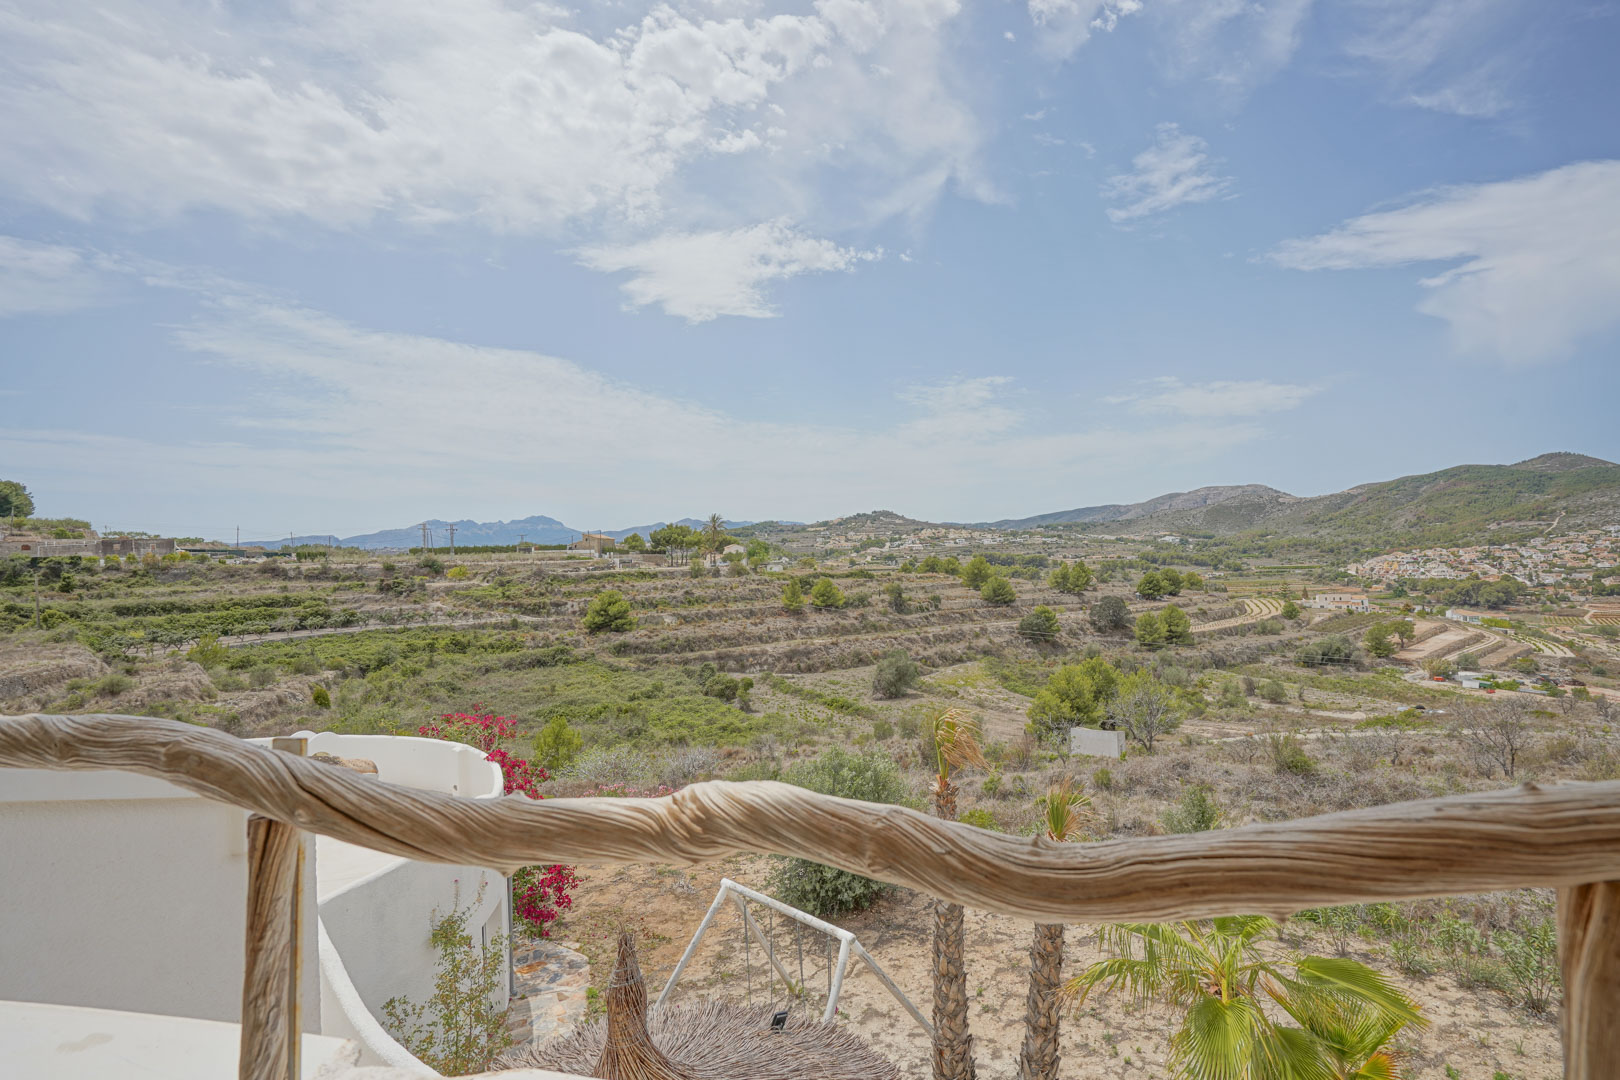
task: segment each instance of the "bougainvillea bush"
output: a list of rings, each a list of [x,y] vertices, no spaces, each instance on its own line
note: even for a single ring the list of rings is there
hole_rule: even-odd
[[[504,794],[519,793],[533,799],[543,799],[538,786],[550,778],[546,770],[514,754],[504,745],[517,736],[516,719],[483,712],[475,705],[471,712],[445,714],[419,727],[419,735],[466,743],[479,748],[502,770]],[[573,904],[572,892],[580,882],[572,868],[561,864],[548,866],[531,865],[520,868],[511,878],[513,915],[523,930],[538,938],[549,938],[551,924]]]

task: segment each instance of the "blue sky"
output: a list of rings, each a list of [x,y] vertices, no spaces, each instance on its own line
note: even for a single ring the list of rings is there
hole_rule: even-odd
[[[1470,461],[1507,462],[1557,448],[1620,459],[1620,3],[1499,0],[1038,0],[980,4],[939,0],[606,4],[122,2],[86,6],[0,0],[0,477],[24,480],[44,513],[89,516],[99,525],[213,536],[368,531],[432,517],[490,519],[541,514],[608,527],[687,515],[811,519],[883,506],[931,519],[992,520],[1209,485],[1260,481],[1302,495]]]

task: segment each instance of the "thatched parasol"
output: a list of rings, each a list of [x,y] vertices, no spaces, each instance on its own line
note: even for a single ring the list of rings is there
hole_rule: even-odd
[[[631,935],[620,933],[618,957],[607,995],[607,1017],[539,1046],[510,1051],[497,1060],[498,1068],[540,1068],[609,1080],[899,1080],[898,1069],[851,1033],[805,1015],[790,1015],[784,1029],[771,1031],[772,1006],[754,1007],[715,1001],[687,1001],[664,1006],[648,1021],[646,992]]]

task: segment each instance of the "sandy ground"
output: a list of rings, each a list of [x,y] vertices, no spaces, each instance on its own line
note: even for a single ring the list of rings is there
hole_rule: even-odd
[[[605,981],[607,952],[620,925],[635,930],[643,942],[642,965],[652,993],[659,991],[712,899],[722,875],[759,889],[769,871],[769,860],[742,856],[691,871],[662,867],[584,867],[574,913],[560,926],[559,940],[576,942],[594,960],[593,985]],[[1553,1080],[1563,1072],[1556,1022],[1520,1014],[1495,993],[1462,990],[1446,975],[1402,982],[1432,1023],[1407,1041],[1409,1075],[1420,1080],[1446,1080],[1447,1064],[1464,1080],[1493,1080],[1498,1070],[1517,1080]],[[1022,1038],[1031,924],[969,909],[966,918],[971,1019],[980,1077],[1014,1077]],[[1096,996],[1064,1023],[1062,1077],[1078,1080],[1162,1078],[1171,1017],[1161,1008],[1132,1009],[1123,998]],[[931,922],[928,900],[904,891],[875,909],[842,920],[925,1015],[931,1012],[929,965]],[[928,1037],[870,971],[853,964],[840,999],[840,1016],[899,1066],[907,1080],[924,1080],[929,1074]],[[711,929],[675,993],[734,997],[794,1004],[779,979],[767,988],[767,966],[757,945],[750,947],[752,976],[745,970],[740,919],[728,905]],[[796,1006],[819,1011],[825,999],[826,965],[820,939],[803,935],[804,999]],[[1101,956],[1091,926],[1069,928],[1066,971],[1075,971]],[[797,983],[800,957],[786,920],[766,921],[756,912],[764,928],[774,930],[777,951]],[[1376,954],[1358,956],[1388,972],[1393,967]],[[1318,942],[1313,951],[1330,952],[1328,944]],[[1306,929],[1296,922],[1289,933]]]

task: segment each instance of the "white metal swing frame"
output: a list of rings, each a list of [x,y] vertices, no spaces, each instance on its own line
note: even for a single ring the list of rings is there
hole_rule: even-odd
[[[728,897],[736,905],[747,933],[761,946],[778,975],[790,987],[796,985],[759,929],[748,908],[749,903],[757,903],[839,941],[839,949],[822,1021],[829,1022],[834,1018],[845,975],[852,956],[862,960],[919,1025],[932,1036],[933,1028],[916,1007],[865,949],[853,933],[728,879],[723,878],[713,901],[655,1003],[654,1009],[662,1007],[673,991],[684,969],[696,951],[701,940]]]

